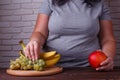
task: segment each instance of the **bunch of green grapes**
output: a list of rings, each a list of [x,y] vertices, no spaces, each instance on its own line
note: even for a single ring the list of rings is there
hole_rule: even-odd
[[[20,57],[13,61],[12,59],[10,62],[10,69],[15,70],[34,70],[39,71],[43,70],[45,65],[45,61],[43,59],[39,59],[35,61],[33,61],[27,58],[23,55],[21,53]]]

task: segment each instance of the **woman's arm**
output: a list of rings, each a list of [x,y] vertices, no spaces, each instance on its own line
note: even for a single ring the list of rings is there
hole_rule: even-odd
[[[26,47],[25,51],[25,55],[30,58],[30,59],[35,60],[39,58],[39,55],[40,49],[44,43],[48,35],[48,26],[49,16],[44,14],[38,14],[38,15],[35,27],[30,38],[30,40]]]
[[[47,38],[48,32],[48,24],[49,16],[48,16],[44,14],[38,14],[38,15],[35,27],[30,39],[30,41],[35,41],[39,42],[43,45],[46,38]]]
[[[101,62],[101,67],[99,68],[97,68],[97,70],[104,69],[105,70],[109,70],[113,68],[113,62],[116,51],[116,43],[113,31],[112,26],[112,22],[109,20],[101,20],[100,23],[100,34],[99,32],[101,46],[102,50],[106,55],[108,58],[109,59],[105,60],[102,64]]]
[[[113,60],[116,52],[116,43],[113,31],[112,26],[112,22],[108,20],[103,20],[101,21],[100,22],[100,27],[101,25],[100,30],[100,35],[99,33],[100,37],[100,40],[102,48],[102,52],[103,50],[107,56],[113,58]]]

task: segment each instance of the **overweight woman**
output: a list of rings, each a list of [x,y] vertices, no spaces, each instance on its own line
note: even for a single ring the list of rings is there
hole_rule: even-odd
[[[88,57],[90,53],[97,50],[102,50],[100,51],[104,52],[107,57],[107,59],[100,64],[101,66],[95,69],[98,70],[112,70],[114,65],[114,59],[116,48],[116,44],[115,39],[113,34],[111,18],[110,17],[110,13],[108,8],[105,4],[103,0],[43,0],[43,2],[40,8],[35,27],[32,34],[30,38],[30,40],[26,47],[25,51],[25,55],[29,58],[33,60],[34,60],[38,59],[40,54],[39,51],[52,51],[54,50],[61,54],[61,58],[57,65],[59,66],[66,67],[83,67],[90,66],[89,62],[88,61]]]

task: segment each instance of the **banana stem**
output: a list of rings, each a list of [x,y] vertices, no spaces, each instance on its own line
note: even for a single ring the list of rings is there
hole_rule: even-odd
[[[21,46],[24,51],[25,49],[25,45],[22,39],[20,42],[19,40],[19,43]]]

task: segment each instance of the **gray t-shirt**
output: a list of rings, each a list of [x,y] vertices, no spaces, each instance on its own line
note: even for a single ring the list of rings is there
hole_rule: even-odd
[[[46,42],[44,50],[47,51],[55,50],[62,55],[59,63],[57,65],[64,67],[82,67],[89,66],[88,57],[90,53],[100,48],[99,40],[98,39],[98,35],[100,27],[99,24],[99,20],[110,20],[109,12],[108,7],[104,5],[104,1],[102,1],[98,3],[92,7],[91,8],[86,5],[86,3],[83,3],[83,0],[71,0],[67,3],[61,6],[56,6],[52,4],[52,0],[43,0],[43,2],[40,8],[39,13],[45,14],[49,16],[49,22],[48,26],[49,32],[48,38]]]

